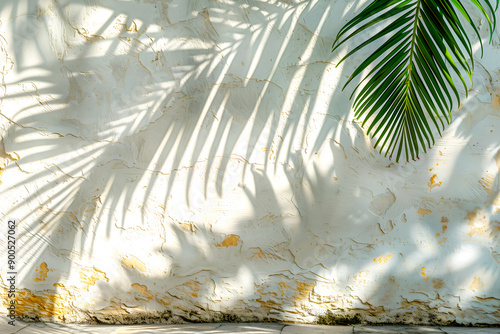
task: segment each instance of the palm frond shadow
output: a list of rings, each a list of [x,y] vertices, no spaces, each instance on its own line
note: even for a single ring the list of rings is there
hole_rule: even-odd
[[[31,10],[21,24],[14,19],[9,24],[14,53],[9,55],[17,70],[28,75],[20,82],[7,82],[2,113],[4,120],[10,124],[3,141],[7,152],[19,155],[10,167],[30,176],[19,183],[14,182],[9,189],[20,189],[25,183],[37,185],[34,192],[29,191],[6,212],[6,216],[16,214],[25,225],[22,237],[31,257],[26,259],[26,277],[31,277],[36,263],[49,261],[48,252],[60,256],[93,256],[96,235],[104,231],[107,238],[116,227],[124,232],[135,218],[126,215],[130,206],[142,207],[141,224],[162,232],[157,217],[149,217],[151,208],[163,208],[162,220],[177,224],[189,221],[189,214],[208,206],[212,193],[222,196],[222,184],[244,170],[254,156],[266,156],[272,150],[281,154],[281,138],[294,138],[301,119],[307,123],[313,109],[319,86],[315,81],[297,82],[293,90],[287,86],[299,70],[303,73],[314,72],[319,78],[332,63],[324,60],[332,56],[325,46],[332,43],[318,35],[322,27],[318,26],[316,32],[309,31],[298,21],[315,6],[307,2],[271,4],[256,2],[246,9],[218,4],[212,7],[197,8],[199,14],[182,21],[175,22],[156,32],[146,32],[146,27],[136,25],[143,19],[122,14],[122,1],[107,7],[113,12],[94,33],[81,29],[73,18],[87,14],[65,3],[59,3],[48,12],[36,0],[11,3],[12,17],[18,17],[25,7]],[[248,22],[242,22],[233,29],[234,34],[223,36],[224,43],[216,44],[214,37],[220,38],[216,28],[224,26],[231,12],[244,9],[261,18],[250,32]],[[71,46],[56,45],[58,36],[49,35],[46,23],[57,19],[64,30],[76,36]],[[170,207],[169,198],[185,192],[185,209]],[[33,104],[21,104],[14,110],[4,109],[7,102],[32,97]],[[22,59],[28,51],[42,61],[34,66]],[[106,40],[108,56],[92,57],[92,51],[103,47]],[[285,164],[290,158],[287,148],[282,156],[270,159]],[[38,285],[29,278],[22,282],[28,290],[36,290]],[[175,183],[182,171],[187,181],[182,189]],[[300,150],[307,138],[304,132],[295,146]],[[270,34],[284,41],[281,46],[270,42]],[[307,51],[300,47],[305,40],[312,40]],[[277,65],[268,74],[266,62]],[[140,187],[146,190],[140,199],[136,194]],[[188,166],[204,165],[200,171]],[[74,265],[67,261],[61,268]],[[103,60],[109,60],[109,66],[102,65]],[[280,96],[277,102],[268,96]],[[37,166],[41,162],[45,167],[41,171]],[[264,159],[264,167],[268,168],[268,159]],[[52,42],[54,50],[46,50]],[[177,43],[176,51],[169,43]],[[283,109],[285,99],[290,105]],[[40,75],[30,75],[35,69]],[[198,178],[204,174],[203,184]],[[194,187],[200,191],[187,191]]]

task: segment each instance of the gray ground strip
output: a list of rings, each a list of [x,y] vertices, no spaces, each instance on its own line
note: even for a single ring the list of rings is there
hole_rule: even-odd
[[[14,326],[8,325],[6,317],[0,317],[0,334],[12,334],[16,333],[23,334],[91,334],[95,333],[110,334],[151,334],[155,333],[182,334],[222,334],[237,333],[262,334],[378,334],[500,334],[500,327],[495,328],[489,327],[484,328],[476,327],[448,327],[426,326],[369,326],[365,325],[345,326],[329,326],[271,323],[244,323],[240,324],[228,323],[175,324],[169,325],[158,324],[130,325],[93,325],[30,322],[16,321]]]

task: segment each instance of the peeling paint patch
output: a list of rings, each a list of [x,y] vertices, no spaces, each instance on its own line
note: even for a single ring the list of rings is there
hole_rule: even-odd
[[[84,290],[89,291],[89,286],[94,286],[96,281],[99,280],[103,280],[107,282],[110,280],[107,278],[105,273],[99,270],[94,267],[86,267],[80,270],[80,281],[84,284],[83,287]]]
[[[141,260],[136,257],[132,255],[130,255],[123,258],[122,259],[122,264],[126,267],[132,269],[136,269],[142,272],[147,272],[147,269],[145,265]]]
[[[184,285],[188,287],[191,291],[190,295],[193,297],[197,298],[198,297],[198,293],[200,289],[200,283],[196,281],[188,281],[190,282],[186,282]]]
[[[37,295],[28,290],[22,289],[17,294],[17,299],[18,301],[16,311],[19,316],[27,316],[29,317],[35,314],[40,317],[49,317],[58,321],[64,321],[66,315],[70,313],[70,310],[66,307],[68,302],[68,295],[53,293],[55,294],[48,293],[44,293]]]
[[[136,283],[134,283],[130,285],[140,293],[145,296],[147,300],[150,300],[154,298],[153,294],[149,291],[145,285],[143,285]],[[138,298],[135,299],[139,300]]]
[[[238,241],[240,238],[239,236],[232,234],[228,236],[227,236],[222,243],[218,244],[216,244],[216,247],[227,247],[225,248],[232,246],[234,247],[238,245]]]

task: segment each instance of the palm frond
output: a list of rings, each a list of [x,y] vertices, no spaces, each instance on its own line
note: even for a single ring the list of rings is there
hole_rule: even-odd
[[[481,42],[480,34],[462,0],[373,0],[370,4],[345,25],[339,32],[333,45],[332,52],[357,35],[378,27],[384,28],[347,53],[336,66],[366,46],[383,38],[383,43],[353,72],[343,89],[355,78],[367,72],[353,91],[359,91],[354,102],[355,116],[362,122],[362,126],[369,122],[367,133],[376,138],[374,148],[378,147],[392,158],[394,154],[397,162],[403,154],[407,160],[417,158],[423,149],[424,153],[435,141],[432,128],[436,128],[439,134],[451,120],[451,112],[455,105],[460,106],[460,95],[454,81],[460,80],[467,95],[468,88],[464,76],[468,77],[471,85],[474,66],[472,44],[462,23],[468,23]],[[469,0],[486,18],[489,24],[491,40],[496,23],[494,13],[499,6],[498,0],[494,9],[490,0]]]

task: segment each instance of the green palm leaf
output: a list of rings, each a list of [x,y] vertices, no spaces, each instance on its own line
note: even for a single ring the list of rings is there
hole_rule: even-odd
[[[354,102],[355,116],[362,122],[362,126],[369,122],[367,133],[376,138],[374,147],[380,146],[380,152],[385,151],[385,156],[395,156],[397,162],[403,154],[407,159],[418,157],[421,151],[434,144],[433,127],[441,136],[441,129],[451,122],[451,114],[455,101],[460,106],[460,96],[454,81],[460,81],[467,95],[468,88],[464,76],[468,76],[471,86],[474,64],[471,42],[462,23],[468,22],[481,42],[479,33],[462,1],[458,0],[374,0],[340,30],[333,45],[333,52],[351,38],[383,24],[383,29],[345,55],[336,66],[366,46],[383,38],[383,43],[356,69],[348,80],[343,89],[355,78],[367,72],[354,90],[359,92]],[[490,0],[469,0],[487,19],[492,37],[496,23],[494,15],[490,16],[498,7],[498,0],[494,9]]]

